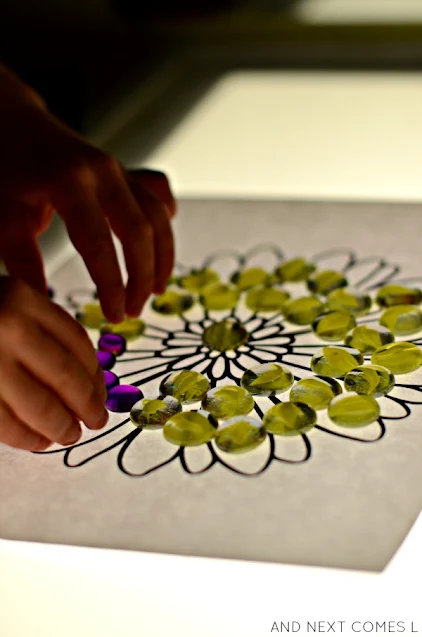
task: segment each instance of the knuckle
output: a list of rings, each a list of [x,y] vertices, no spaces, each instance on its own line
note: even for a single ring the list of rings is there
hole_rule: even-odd
[[[63,411],[57,400],[47,392],[40,391],[33,403],[32,408],[32,412],[35,418],[39,421],[51,424],[57,427],[57,423],[63,421]]]
[[[84,252],[85,254],[94,258],[97,258],[105,256],[109,256],[114,255],[115,250],[111,238],[106,237],[102,238],[97,238],[85,247]]]
[[[80,160],[75,162],[68,168],[67,173],[64,177],[65,179],[70,181],[70,183],[76,183],[90,186],[93,182],[93,177],[92,170],[90,164],[84,160]]]
[[[121,175],[121,168],[119,162],[112,156],[105,153],[101,153],[100,162],[101,167],[110,174],[115,175]]]
[[[33,341],[31,332],[24,320],[15,316],[12,310],[3,320],[3,325],[7,334],[7,342],[16,350],[20,350],[21,351],[27,348],[31,347]]]

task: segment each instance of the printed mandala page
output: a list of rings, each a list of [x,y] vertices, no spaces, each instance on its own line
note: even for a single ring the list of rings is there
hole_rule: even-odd
[[[129,417],[129,405],[119,401],[102,432],[85,431],[81,440],[69,449],[55,445],[43,453],[33,454],[1,446],[0,451],[0,534],[3,538],[192,555],[374,570],[382,570],[403,541],[422,508],[422,374],[421,369],[395,375],[395,385],[387,395],[375,399],[376,414],[365,427],[337,425],[324,408],[316,411],[316,421],[290,435],[263,429],[267,411],[289,400],[289,389],[274,396],[252,395],[247,411],[261,437],[250,451],[234,454],[235,435],[229,446],[221,444],[222,421],[211,435],[192,446],[180,446],[159,427],[151,430],[134,426]],[[189,369],[205,375],[212,392],[223,385],[240,386],[243,374],[258,365],[282,364],[297,380],[314,376],[310,366],[327,345],[344,347],[344,340],[327,343],[308,326],[290,323],[281,309],[281,293],[293,300],[310,294],[305,282],[283,283],[273,274],[286,261],[300,256],[317,271],[334,270],[364,297],[374,299],[380,287],[395,283],[417,288],[422,284],[421,211],[418,206],[248,201],[186,201],[181,203],[176,229],[178,263],[169,291],[174,293],[143,311],[144,331],[126,342],[126,350],[109,359],[110,376],[141,398],[157,399],[168,377]],[[57,301],[75,316],[95,312],[95,290],[79,257],[75,257],[50,280]],[[374,300],[367,313],[357,317],[357,325],[376,326],[382,312]],[[395,338],[412,343],[419,357],[422,330]],[[200,402],[183,405],[183,412],[201,409]],[[97,347],[99,329],[88,329]],[[278,292],[265,307],[268,289]],[[177,307],[180,314],[162,314]],[[344,380],[336,376],[344,395]]]

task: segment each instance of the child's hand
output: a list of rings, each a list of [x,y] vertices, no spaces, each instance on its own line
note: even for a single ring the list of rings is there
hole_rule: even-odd
[[[165,175],[149,171],[142,171],[129,174],[111,157],[88,143],[51,115],[39,97],[8,71],[0,66],[0,253],[11,275],[27,282],[42,293],[47,291],[41,255],[37,243],[37,236],[48,228],[55,209],[65,222],[71,240],[82,256],[97,287],[104,313],[109,320],[119,322],[125,314],[137,316],[151,293],[163,291],[173,268],[173,239],[170,220],[175,211],[175,203]],[[110,228],[122,242],[129,281],[125,290],[112,241]]]
[[[90,429],[98,429],[106,425],[108,415],[104,405],[106,395],[103,373],[99,367],[94,349],[84,329],[62,309],[24,283],[7,277],[0,277],[0,441],[11,446],[33,451],[43,450],[54,441],[66,446],[75,443],[81,435],[80,420]]]

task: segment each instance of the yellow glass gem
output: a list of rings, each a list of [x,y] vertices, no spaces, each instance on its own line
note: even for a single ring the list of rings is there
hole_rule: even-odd
[[[335,424],[346,427],[360,427],[368,425],[378,420],[380,413],[380,409],[379,405],[373,396],[352,393],[340,395],[333,400],[328,408],[328,415]]]
[[[332,270],[325,270],[317,273],[308,278],[307,284],[310,291],[315,294],[323,296],[326,296],[336,289],[344,287],[347,287],[348,283],[343,273]]]
[[[231,418],[218,426],[215,438],[215,442],[218,448],[225,452],[237,454],[246,452],[256,448],[266,439],[266,432],[262,423],[256,419],[242,415]]]
[[[394,341],[394,336],[390,331],[383,327],[375,325],[371,327],[363,325],[354,328],[346,337],[344,341],[346,345],[356,349],[362,353],[372,353],[384,345]]]
[[[330,310],[340,310],[347,311],[356,316],[360,316],[368,313],[371,307],[372,303],[370,295],[364,292],[347,288],[338,288],[330,293],[327,298],[327,305]]]
[[[271,408],[265,413],[263,423],[266,431],[277,435],[288,436],[292,436],[305,433],[315,426],[317,419],[316,411],[306,404],[298,402],[285,402],[278,404]]]
[[[217,419],[224,420],[235,416],[248,414],[254,407],[254,401],[250,393],[241,387],[230,385],[219,386],[207,392],[206,396],[202,399],[202,407]]]
[[[81,311],[76,313],[75,319],[87,328],[95,329],[99,329],[102,324],[106,319],[102,311],[100,304],[96,303],[94,304],[87,304],[83,306]]]
[[[290,297],[290,293],[271,287],[258,287],[249,291],[246,296],[245,302],[247,307],[254,312],[278,312],[282,310],[286,302]]]
[[[203,289],[200,298],[200,302],[206,310],[224,310],[233,309],[237,304],[241,294],[237,288],[227,285],[218,283],[210,285]]]
[[[310,325],[318,316],[324,312],[325,306],[318,298],[311,296],[302,297],[288,301],[284,304],[283,313],[287,321],[297,325]]]
[[[213,323],[204,330],[202,338],[204,344],[212,350],[223,352],[236,349],[245,343],[249,340],[249,334],[242,324],[232,319],[227,319],[220,322]]]
[[[348,332],[356,326],[356,321],[353,315],[348,312],[338,310],[334,310],[322,314],[316,318],[312,325],[312,329],[319,338],[326,341],[336,341],[343,340]]]
[[[135,339],[143,334],[146,326],[144,321],[138,318],[126,318],[123,322],[115,324],[111,323],[102,323],[100,330],[101,334],[108,334],[106,333],[118,334],[128,341]]]
[[[399,342],[386,345],[373,353],[371,359],[372,364],[376,365],[380,365],[387,368],[394,374],[402,374],[409,373],[419,368],[422,364],[422,351],[418,346],[412,343],[404,342]]]
[[[376,302],[382,307],[389,307],[397,305],[419,305],[422,301],[422,294],[421,290],[400,285],[389,284],[380,288],[376,296]]]
[[[192,296],[187,294],[181,294],[173,290],[168,290],[161,295],[154,298],[152,302],[152,307],[157,313],[165,315],[178,315],[182,314],[191,308],[194,304],[194,300]]]
[[[208,285],[219,282],[220,277],[214,270],[206,268],[199,270],[193,270],[188,274],[179,278],[178,281],[179,285],[190,292],[195,293],[199,292]]]
[[[135,403],[130,412],[130,419],[133,424],[139,428],[152,429],[157,429],[162,427],[169,418],[182,411],[182,406],[180,402],[171,396],[165,396],[161,398],[149,399],[145,398]]]
[[[166,421],[163,428],[163,434],[166,440],[171,443],[178,446],[196,446],[210,442],[213,438],[217,430],[217,423],[211,415],[206,413],[201,410],[196,411],[186,411],[176,414]]]
[[[344,387],[349,392],[353,392],[364,395],[371,395],[375,397],[380,397],[389,393],[393,388],[395,383],[395,379],[393,375],[387,368],[377,365],[363,365],[357,367],[346,375],[344,381]]]
[[[268,282],[269,278],[269,274],[263,268],[255,267],[236,272],[231,276],[230,280],[239,290],[243,291],[248,290],[256,286],[263,285]]]
[[[381,325],[387,328],[394,334],[404,336],[414,334],[422,329],[422,312],[413,305],[397,305],[389,308],[384,311],[379,319],[380,325]]]
[[[321,410],[326,409],[334,397],[342,393],[341,385],[334,379],[327,377],[317,376],[299,380],[292,388],[290,392],[290,401],[296,403],[300,402],[306,404],[315,410]]]
[[[333,346],[322,347],[322,352],[313,356],[310,363],[310,366],[313,372],[319,375],[336,378],[342,378],[350,371],[359,365],[362,365],[364,361],[363,355],[358,351],[352,348]]]
[[[284,282],[297,282],[304,281],[316,270],[316,266],[312,263],[308,262],[303,258],[295,258],[282,263],[275,269],[275,274],[279,281]]]
[[[241,378],[241,386],[253,395],[268,396],[273,396],[286,391],[291,387],[294,381],[294,377],[291,371],[278,363],[268,363],[255,366],[243,374]]]
[[[160,385],[160,393],[165,396],[172,396],[180,402],[188,404],[202,400],[209,389],[209,382],[207,378],[198,372],[191,370],[184,370],[172,374],[168,377],[164,379]]]

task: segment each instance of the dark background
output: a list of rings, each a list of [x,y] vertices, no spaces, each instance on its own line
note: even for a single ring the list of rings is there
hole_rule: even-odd
[[[148,104],[139,130],[155,129],[151,144],[184,113],[202,85],[224,71],[248,68],[339,69],[422,70],[422,24],[416,24],[326,24],[304,24],[295,19],[294,10],[300,3],[314,0],[155,0],[148,2],[139,0],[0,0],[0,58],[40,92],[53,112],[77,130],[89,135],[99,121],[103,120],[124,101],[124,96],[139,87],[134,107],[142,109],[140,94]],[[184,57],[186,61],[185,77],[180,82],[175,72],[173,79],[164,78],[162,70]],[[159,91],[153,80],[159,76],[161,84]],[[177,106],[173,120],[168,113]],[[125,125],[122,117],[116,129]]]

